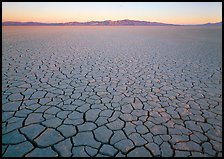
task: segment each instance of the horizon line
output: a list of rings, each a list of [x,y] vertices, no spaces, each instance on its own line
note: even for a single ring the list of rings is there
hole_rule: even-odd
[[[37,23],[50,24],[48,25],[53,24],[59,24],[74,23],[74,22],[81,23],[96,22],[104,22],[109,21],[114,22],[123,21],[127,20],[125,21],[134,21],[141,22],[154,23],[158,23],[168,25],[166,24],[171,25],[198,25],[211,24],[222,23],[222,21],[214,22],[201,23],[189,24],[177,24],[167,23],[155,21],[152,21],[138,20],[123,19],[119,20],[112,20],[108,19],[106,20],[98,20],[82,21],[75,21],[59,22],[48,22],[32,21],[16,21],[10,20],[6,21],[2,21],[2,24],[9,22],[20,23]]]

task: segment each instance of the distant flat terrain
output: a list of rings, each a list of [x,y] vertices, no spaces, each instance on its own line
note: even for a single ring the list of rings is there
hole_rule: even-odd
[[[188,26],[89,26],[36,26],[28,27],[2,26],[2,33],[2,156],[29,156],[83,156],[146,156],[181,157],[196,156],[222,156],[222,27]]]

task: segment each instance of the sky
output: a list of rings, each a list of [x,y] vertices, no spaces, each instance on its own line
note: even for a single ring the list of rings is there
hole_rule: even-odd
[[[27,21],[40,22],[44,22],[48,23],[53,22],[69,22],[76,21],[81,22],[92,21],[115,20],[129,19],[132,20],[140,20],[154,22],[159,22],[175,24],[201,24],[211,22],[213,23],[222,21],[222,2],[2,2],[2,22],[7,21],[18,21],[23,22]]]

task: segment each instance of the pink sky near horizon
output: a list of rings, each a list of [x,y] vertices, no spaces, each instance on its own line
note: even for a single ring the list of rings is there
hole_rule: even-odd
[[[81,22],[92,21],[115,20],[121,20],[126,19],[168,23],[177,24],[199,24],[211,22],[211,23],[218,22],[222,21],[222,2],[155,2],[121,2],[117,3],[113,2],[104,2],[106,3],[98,2],[92,2],[80,3],[75,2],[71,3],[67,2],[54,3],[50,2],[2,2],[2,21],[18,21],[23,22],[28,21],[53,23],[54,22],[69,22],[76,21]]]

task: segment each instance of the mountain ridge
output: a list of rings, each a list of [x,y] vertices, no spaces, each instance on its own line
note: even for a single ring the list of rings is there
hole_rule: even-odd
[[[157,22],[142,21],[138,20],[133,20],[126,19],[122,20],[118,20],[114,21],[110,20],[98,21],[77,22],[76,21],[72,22],[58,23],[52,23],[34,22],[26,22],[8,21],[2,22],[2,26],[222,26],[222,22],[213,23],[197,24],[186,25],[180,24],[172,24]]]

